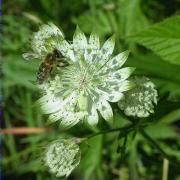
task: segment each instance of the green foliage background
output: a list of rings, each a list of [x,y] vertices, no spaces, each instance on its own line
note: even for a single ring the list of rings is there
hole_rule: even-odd
[[[30,81],[34,81],[37,69],[40,62],[38,61],[27,62],[22,59],[22,53],[29,49],[29,39],[34,31],[38,30],[39,24],[51,21],[63,29],[67,38],[71,40],[77,23],[88,36],[93,29],[99,34],[102,42],[112,34],[116,34],[116,47],[115,52],[130,49],[131,53],[127,63],[128,65],[137,67],[135,74],[148,76],[155,84],[159,93],[159,102],[154,114],[147,119],[149,123],[144,129],[163,149],[168,155],[180,162],[180,136],[179,132],[180,118],[180,17],[179,0],[70,0],[41,0],[33,1],[17,0],[15,1],[3,1],[2,8],[2,31],[1,36],[3,60],[2,66],[3,72],[3,128],[22,127],[49,127],[46,123],[47,117],[42,115],[35,103],[39,96],[37,89]],[[155,148],[137,131],[134,133],[128,133],[126,144],[124,144],[124,139],[118,139],[118,133],[111,133],[97,136],[89,140],[87,143],[81,144],[82,158],[80,165],[73,173],[69,179],[98,180],[110,179],[121,180],[135,179],[153,180],[162,178],[163,155]],[[4,179],[22,179],[20,178],[43,180],[56,179],[53,175],[49,174],[41,161],[41,154],[45,145],[61,136],[62,137],[71,135],[80,137],[98,131],[111,129],[102,119],[97,128],[93,129],[83,123],[76,126],[66,133],[62,132],[57,125],[51,125],[51,131],[37,135],[26,135],[22,136],[6,135],[2,135],[3,145],[3,157],[1,162]],[[118,109],[114,104],[114,128],[121,127],[129,123],[129,122]],[[170,162],[169,169],[169,179],[180,180],[180,165]],[[120,153],[117,153],[117,146],[121,147]]]

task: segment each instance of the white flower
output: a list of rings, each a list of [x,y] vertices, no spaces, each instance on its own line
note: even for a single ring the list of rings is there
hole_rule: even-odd
[[[50,172],[54,174],[58,177],[64,177],[64,176],[68,177],[70,174],[79,163],[81,158],[81,153],[79,147],[74,141],[73,139],[61,139],[54,142],[48,146],[47,147],[44,158],[45,165],[49,167]]]
[[[49,119],[52,123],[59,120],[61,127],[68,128],[76,124],[81,120],[86,118],[89,124],[94,125],[98,123],[98,110],[103,118],[108,121],[111,121],[113,117],[113,113],[109,102],[118,102],[123,96],[124,92],[132,88],[133,84],[131,81],[127,80],[134,70],[132,67],[121,68],[127,59],[129,52],[127,51],[121,53],[112,58],[112,54],[114,49],[115,41],[113,36],[106,41],[102,47],[100,46],[99,37],[93,32],[88,41],[83,33],[78,27],[73,38],[73,43],[69,43],[65,40],[62,32],[53,24],[49,23],[50,24],[41,26],[39,31],[34,34],[31,45],[33,51],[22,55],[27,59],[37,58],[41,59],[55,49],[61,53],[68,62],[71,62],[68,67],[55,68],[55,76],[50,75],[50,79],[48,77],[42,85],[38,86],[43,90],[44,94],[42,98],[38,101],[44,113],[49,114]]]
[[[158,97],[157,91],[155,88],[155,86],[148,78],[144,77],[133,77],[132,80],[135,83],[136,87],[124,93],[124,98],[121,99],[118,103],[119,108],[122,110],[124,110],[124,113],[128,116],[143,117],[147,117],[151,114],[149,113],[154,113],[154,104],[157,104],[157,95]]]
[[[53,51],[54,50],[54,46],[58,38],[58,40],[64,39],[64,35],[63,34],[58,27],[53,24],[54,23],[48,23],[50,24],[45,24],[41,26],[38,32],[35,32],[31,42],[32,52],[24,53],[23,56],[27,60],[35,58],[41,59],[45,57],[48,53]]]
[[[121,53],[112,58],[112,55],[115,43],[114,35],[106,41],[102,47],[100,45],[99,39],[96,34],[92,33],[88,41],[79,28],[77,28],[73,38],[73,43],[69,43],[65,40],[57,39],[55,47],[62,54],[66,60],[70,60],[72,62],[70,66],[57,69],[57,74],[50,81],[46,81],[41,87],[46,94],[39,100],[40,105],[45,113],[50,114],[49,119],[52,123],[59,120],[61,126],[70,127],[74,125],[84,118],[86,118],[89,124],[94,125],[98,123],[98,110],[103,118],[108,121],[112,121],[113,116],[113,112],[109,102],[118,102],[123,96],[124,92],[132,88],[133,84],[131,81],[127,80],[134,70],[134,68],[130,67],[121,68],[127,59],[129,52],[127,51]]]

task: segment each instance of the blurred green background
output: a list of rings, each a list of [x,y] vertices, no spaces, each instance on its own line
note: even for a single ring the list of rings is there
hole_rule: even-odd
[[[2,65],[3,71],[3,119],[2,128],[25,127],[49,127],[46,123],[47,117],[42,115],[38,107],[34,105],[36,100],[41,96],[34,85],[30,83],[30,80],[34,81],[40,61],[35,61],[27,62],[22,59],[22,53],[29,51],[30,46],[29,39],[34,31],[38,30],[39,24],[46,23],[51,21],[61,28],[65,33],[67,39],[71,40],[77,23],[88,36],[93,29],[98,33],[102,42],[114,33],[116,36],[116,46],[115,53],[129,49],[131,54],[126,65],[138,67],[135,74],[148,76],[155,84],[158,90],[159,96],[159,102],[154,114],[148,118],[150,125],[144,129],[153,137],[164,150],[168,154],[177,160],[180,160],[180,137],[179,133],[180,127],[180,39],[180,0],[39,0],[35,1],[31,0],[5,0],[2,5],[2,31],[1,36],[3,61]],[[116,152],[118,144],[122,142],[118,138],[118,133],[97,136],[89,140],[88,144],[81,144],[82,154],[82,159],[80,164],[68,179],[87,180],[104,180],[108,179],[119,180],[154,180],[162,179],[163,163],[163,156],[139,134],[134,138],[133,134],[129,134],[123,158],[121,153]],[[12,180],[21,179],[53,180],[57,179],[53,175],[49,174],[41,159],[41,155],[47,143],[57,138],[70,135],[77,136],[82,136],[94,132],[110,128],[102,120],[96,129],[91,129],[83,124],[78,125],[71,129],[68,133],[64,133],[59,130],[57,125],[50,125],[51,131],[39,134],[21,135],[21,136],[10,134],[2,136],[3,142],[3,157],[1,160],[3,178]],[[169,180],[180,180],[180,167],[169,162]],[[114,128],[123,126],[129,122],[121,114],[115,105]]]

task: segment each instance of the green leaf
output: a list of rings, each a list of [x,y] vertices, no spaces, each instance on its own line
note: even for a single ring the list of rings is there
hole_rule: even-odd
[[[179,136],[176,132],[175,128],[174,128],[171,126],[164,125],[161,123],[156,123],[158,124],[153,124],[153,125],[146,128],[146,132],[150,135],[152,136],[150,137],[161,139],[173,139],[178,137]]]
[[[173,147],[168,145],[164,143],[161,143],[161,147],[164,149],[166,149],[167,154],[172,155],[170,156],[174,156],[177,157],[180,161],[180,152],[177,146],[176,148],[176,145],[173,145]]]
[[[4,61],[2,66],[4,75],[3,87],[5,88],[9,88],[17,85],[26,87],[29,89],[33,90],[37,90],[37,88],[33,83],[32,85],[31,81],[35,82],[36,70],[37,72],[39,61],[34,61],[28,62],[23,59],[22,59],[21,55],[15,54],[10,54],[4,57]]]
[[[141,10],[140,4],[141,2],[141,0],[128,0],[122,1],[124,0],[119,0],[119,3],[120,5],[117,11],[120,23],[120,29],[124,30],[123,31],[122,34],[126,35],[130,35],[140,31],[149,25],[149,21],[148,20]]]
[[[129,66],[136,67],[136,73],[143,75],[147,75],[149,77],[155,77],[167,80],[169,80],[172,82],[180,83],[180,76],[177,76],[177,75],[180,71],[180,66],[169,63],[168,62],[163,60],[159,57],[151,53],[150,54],[134,56],[135,57],[129,57],[127,62],[126,60],[126,62],[125,66]]]
[[[149,49],[150,49],[155,53],[161,57],[166,61],[176,64],[180,65],[180,16],[174,16],[154,25],[149,28],[138,33],[132,36],[129,36],[129,39],[134,41],[144,46]]]
[[[81,146],[82,158],[80,164],[78,168],[78,170],[81,175],[83,180],[86,180],[99,179],[95,176],[97,176],[98,170],[100,167],[101,160],[102,146],[102,136],[100,135],[98,136],[97,136],[88,140],[88,142],[83,144],[82,148]]]
[[[164,116],[160,119],[158,120],[159,122],[157,123],[162,125],[163,124],[168,124],[178,121],[180,118],[180,109],[175,109],[177,110],[174,110]]]

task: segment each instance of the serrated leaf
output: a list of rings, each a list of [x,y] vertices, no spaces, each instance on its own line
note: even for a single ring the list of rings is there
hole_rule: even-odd
[[[149,49],[150,49],[155,53],[161,57],[166,61],[176,64],[180,65],[180,16],[174,16],[154,25],[149,28],[129,37],[129,39],[134,41],[144,46]]]

